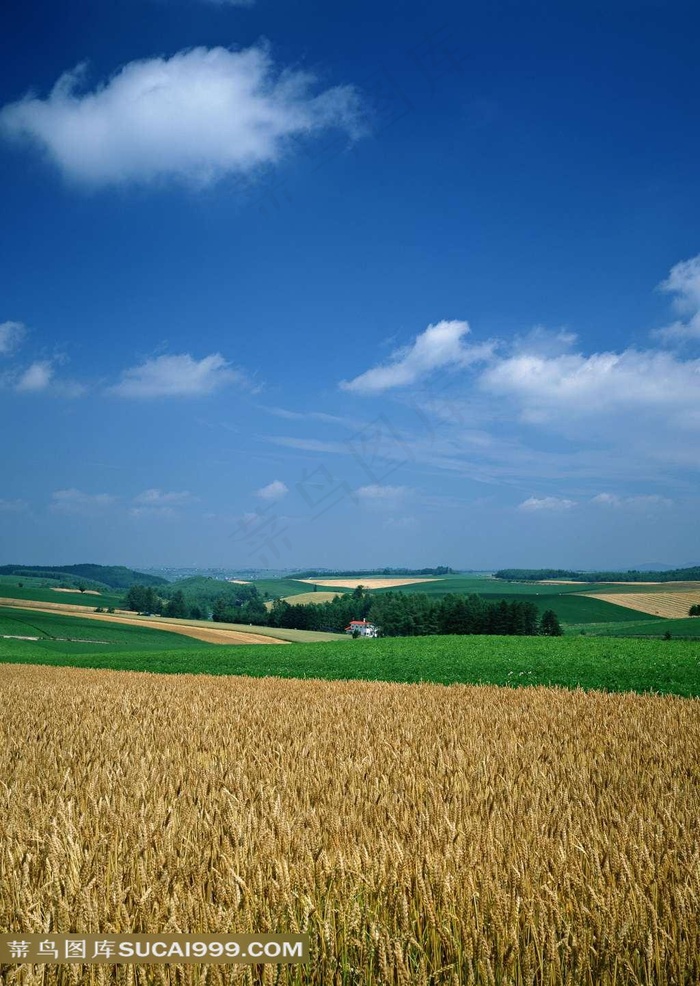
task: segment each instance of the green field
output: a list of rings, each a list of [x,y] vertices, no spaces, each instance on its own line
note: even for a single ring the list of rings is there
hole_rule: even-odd
[[[35,601],[88,606],[94,608],[100,605],[104,608],[122,606],[124,593],[108,589],[100,590],[100,595],[87,595],[76,590],[71,592],[56,591],[50,587],[60,584],[49,580],[28,578],[20,578],[13,576],[0,576],[0,597],[31,600]]]
[[[312,584],[292,579],[283,579],[265,579],[255,580],[250,583],[256,587],[262,596],[266,591],[271,599],[280,598],[307,593],[314,590]],[[340,593],[352,590],[339,588],[332,590]],[[319,586],[319,591],[324,590],[325,592],[325,587]]]
[[[73,652],[51,650],[46,642],[0,641],[0,661],[9,662],[164,672],[333,679],[355,679],[403,682],[468,683],[519,686],[546,685],[600,690],[670,693],[688,697],[700,695],[700,649],[694,642],[681,640],[657,641],[583,637],[444,637],[361,640],[323,644],[294,644],[287,646],[206,646],[190,640],[184,647],[145,653],[136,650],[112,652],[93,650],[85,654],[81,645],[68,645]]]
[[[41,641],[23,641],[0,639],[0,657],[17,646],[21,648],[30,647],[65,655],[85,653],[90,647],[90,643],[99,641],[99,653],[133,652],[137,651],[191,650],[193,643],[196,648],[210,649],[217,646],[172,632],[122,624],[52,613],[44,613],[34,610],[0,607],[0,636],[40,636]]]
[[[582,630],[585,635],[615,637],[645,637],[653,639],[663,639],[664,634],[668,632],[674,637],[700,640],[700,618],[686,618],[674,619],[650,616],[644,618],[633,620],[619,625],[607,623],[572,625],[567,626],[565,631],[566,635],[581,635]]]

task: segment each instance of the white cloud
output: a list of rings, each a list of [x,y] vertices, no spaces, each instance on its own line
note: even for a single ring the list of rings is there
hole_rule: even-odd
[[[531,497],[519,504],[518,509],[527,512],[550,511],[565,511],[571,509],[576,506],[575,501],[555,496],[548,496],[541,498]]]
[[[561,415],[594,416],[617,410],[657,409],[669,411],[696,407],[700,394],[700,360],[680,360],[668,352],[627,350],[621,353],[607,352],[588,355],[577,354],[549,357],[527,354],[513,356],[500,361],[487,368],[480,377],[480,388],[498,396],[511,396],[522,405],[524,420],[539,422]]]
[[[15,384],[15,388],[18,392],[29,393],[44,391],[48,388],[51,383],[54,371],[51,361],[36,361],[29,366],[20,376]]]
[[[311,72],[276,67],[266,45],[262,44],[238,51],[199,47],[165,57],[132,61],[91,92],[80,91],[87,70],[81,65],[61,76],[45,100],[30,95],[0,110],[0,130],[9,136],[28,139],[38,144],[68,177],[92,186],[173,178],[202,187],[232,173],[250,174],[279,161],[296,139],[312,137],[331,128],[345,132],[351,139],[360,135],[359,97],[351,86],[339,86],[314,93],[317,80]]]
[[[258,490],[255,495],[263,500],[272,501],[276,501],[286,496],[289,491],[287,486],[281,480],[275,480]]]
[[[23,323],[14,321],[7,321],[0,324],[0,355],[7,355],[13,352],[20,344],[26,332],[26,328]]]
[[[245,383],[245,375],[232,367],[221,354],[215,353],[197,361],[189,354],[159,356],[124,371],[120,382],[109,389],[109,393],[128,398],[191,397],[208,395],[228,385]]]
[[[189,491],[171,492],[162,491],[156,488],[152,488],[144,491],[133,498],[134,502],[145,507],[180,506],[195,502],[198,498],[194,496]]]
[[[470,331],[468,323],[464,321],[442,321],[431,325],[417,337],[411,346],[401,348],[392,354],[388,363],[370,369],[350,381],[342,381],[340,387],[344,390],[367,394],[380,393],[393,388],[410,385],[437,369],[448,367],[464,367],[489,358],[493,350],[491,342],[472,347],[465,346],[463,340]]]
[[[50,510],[61,513],[94,514],[110,507],[115,503],[117,498],[107,493],[89,494],[75,488],[53,491],[51,498]]]
[[[666,341],[700,339],[700,254],[688,260],[676,264],[671,270],[667,279],[659,285],[660,289],[674,295],[674,307],[681,314],[686,315],[686,320],[679,320],[652,334]]]

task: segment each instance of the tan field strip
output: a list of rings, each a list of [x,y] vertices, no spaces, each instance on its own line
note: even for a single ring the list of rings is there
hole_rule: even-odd
[[[441,579],[429,577],[431,578],[369,578],[347,579],[307,579],[297,580],[309,584],[329,587],[350,588],[354,588],[360,585],[370,589],[388,588],[427,582],[441,581]]]
[[[224,934],[306,932],[310,937],[311,963],[265,966],[152,966],[14,965],[0,973],[0,981],[15,986],[159,985],[168,986],[315,986],[337,984],[401,986],[536,986],[695,986],[700,980],[700,700],[545,688],[505,688],[158,674],[7,664],[0,675],[0,875],[0,929],[17,936],[57,929],[109,937],[127,932]]]
[[[668,618],[680,618],[687,617],[690,606],[696,604],[700,604],[700,589],[693,591],[684,591],[632,593],[581,593],[584,595],[647,614],[660,616]]]
[[[76,588],[67,588],[51,587],[51,591],[60,592],[75,593],[79,593],[80,590]],[[94,590],[83,590],[82,595],[101,595],[100,591]]]
[[[0,605],[16,608],[24,608],[47,613],[59,613],[63,615],[88,618],[92,620],[146,627],[180,634],[205,642],[226,645],[249,644],[284,644],[290,642],[258,633],[250,633],[238,630],[226,630],[173,622],[165,618],[152,619],[126,615],[123,611],[113,614],[97,614],[88,608],[70,604],[56,604],[5,598],[0,598]]]

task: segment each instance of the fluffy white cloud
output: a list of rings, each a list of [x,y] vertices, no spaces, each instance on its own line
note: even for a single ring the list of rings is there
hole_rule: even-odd
[[[104,493],[96,494],[90,494],[75,488],[56,490],[53,494],[52,492],[50,509],[55,512],[63,513],[94,514],[110,507],[115,503],[117,498],[109,494]]]
[[[258,490],[255,495],[263,500],[272,501],[276,501],[284,497],[289,491],[287,486],[281,480],[275,480]]]
[[[528,354],[517,355],[495,362],[484,371],[479,382],[481,389],[495,395],[512,397],[522,405],[524,419],[536,422],[562,415],[594,416],[617,410],[653,409],[670,411],[696,407],[700,396],[700,360],[681,360],[669,352],[627,350],[621,353],[606,352],[589,355],[575,354],[550,357]]]
[[[147,507],[180,506],[196,501],[198,498],[193,496],[189,491],[172,492],[162,491],[155,488],[146,490],[134,497],[134,502]]]
[[[569,499],[553,496],[548,496],[541,498],[531,497],[519,504],[518,509],[527,512],[550,511],[566,511],[576,506],[575,501]]]
[[[442,321],[431,325],[415,339],[412,345],[395,351],[387,364],[371,368],[352,380],[341,382],[340,387],[344,390],[367,394],[380,393],[393,388],[410,385],[439,368],[466,367],[490,357],[494,345],[487,343],[472,347],[465,346],[464,339],[471,329],[466,321]]]
[[[334,128],[354,138],[360,135],[359,96],[351,86],[339,86],[314,93],[317,79],[309,72],[276,67],[266,46],[260,44],[240,51],[200,47],[180,52],[169,58],[154,58],[131,62],[92,92],[80,92],[86,69],[83,65],[61,76],[45,100],[31,95],[0,110],[0,129],[8,136],[32,139],[72,179],[95,185],[173,178],[205,186],[231,173],[249,173],[280,160],[296,139],[310,137]]]
[[[678,263],[672,268],[668,277],[659,287],[674,296],[674,306],[679,313],[686,316],[686,320],[679,320],[653,334],[667,341],[690,339],[700,339],[700,254],[688,260]]]
[[[110,388],[107,392],[126,398],[193,397],[207,395],[233,384],[243,384],[245,379],[242,373],[231,366],[221,354],[215,353],[197,361],[189,354],[165,355],[150,359],[139,365],[125,370],[119,383]]]
[[[7,321],[0,324],[0,355],[6,355],[12,353],[20,344],[26,332],[26,328],[23,323],[14,321]]]
[[[54,371],[51,361],[36,361],[29,366],[18,378],[15,385],[15,389],[19,392],[30,393],[44,391],[48,388],[51,383]]]

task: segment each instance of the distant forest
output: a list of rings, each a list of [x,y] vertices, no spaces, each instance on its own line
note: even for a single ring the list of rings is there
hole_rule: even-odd
[[[445,565],[432,568],[415,569],[401,568],[389,568],[351,571],[345,570],[325,570],[315,569],[293,574],[288,577],[299,580],[314,578],[324,579],[331,578],[382,577],[417,576],[441,576],[457,574],[455,570]]]
[[[647,583],[681,581],[700,581],[700,565],[688,568],[676,569],[659,572],[642,572],[638,570],[586,572],[555,569],[503,569],[494,573],[495,578],[504,580],[515,581],[566,580],[585,583],[600,582],[630,582]]]

